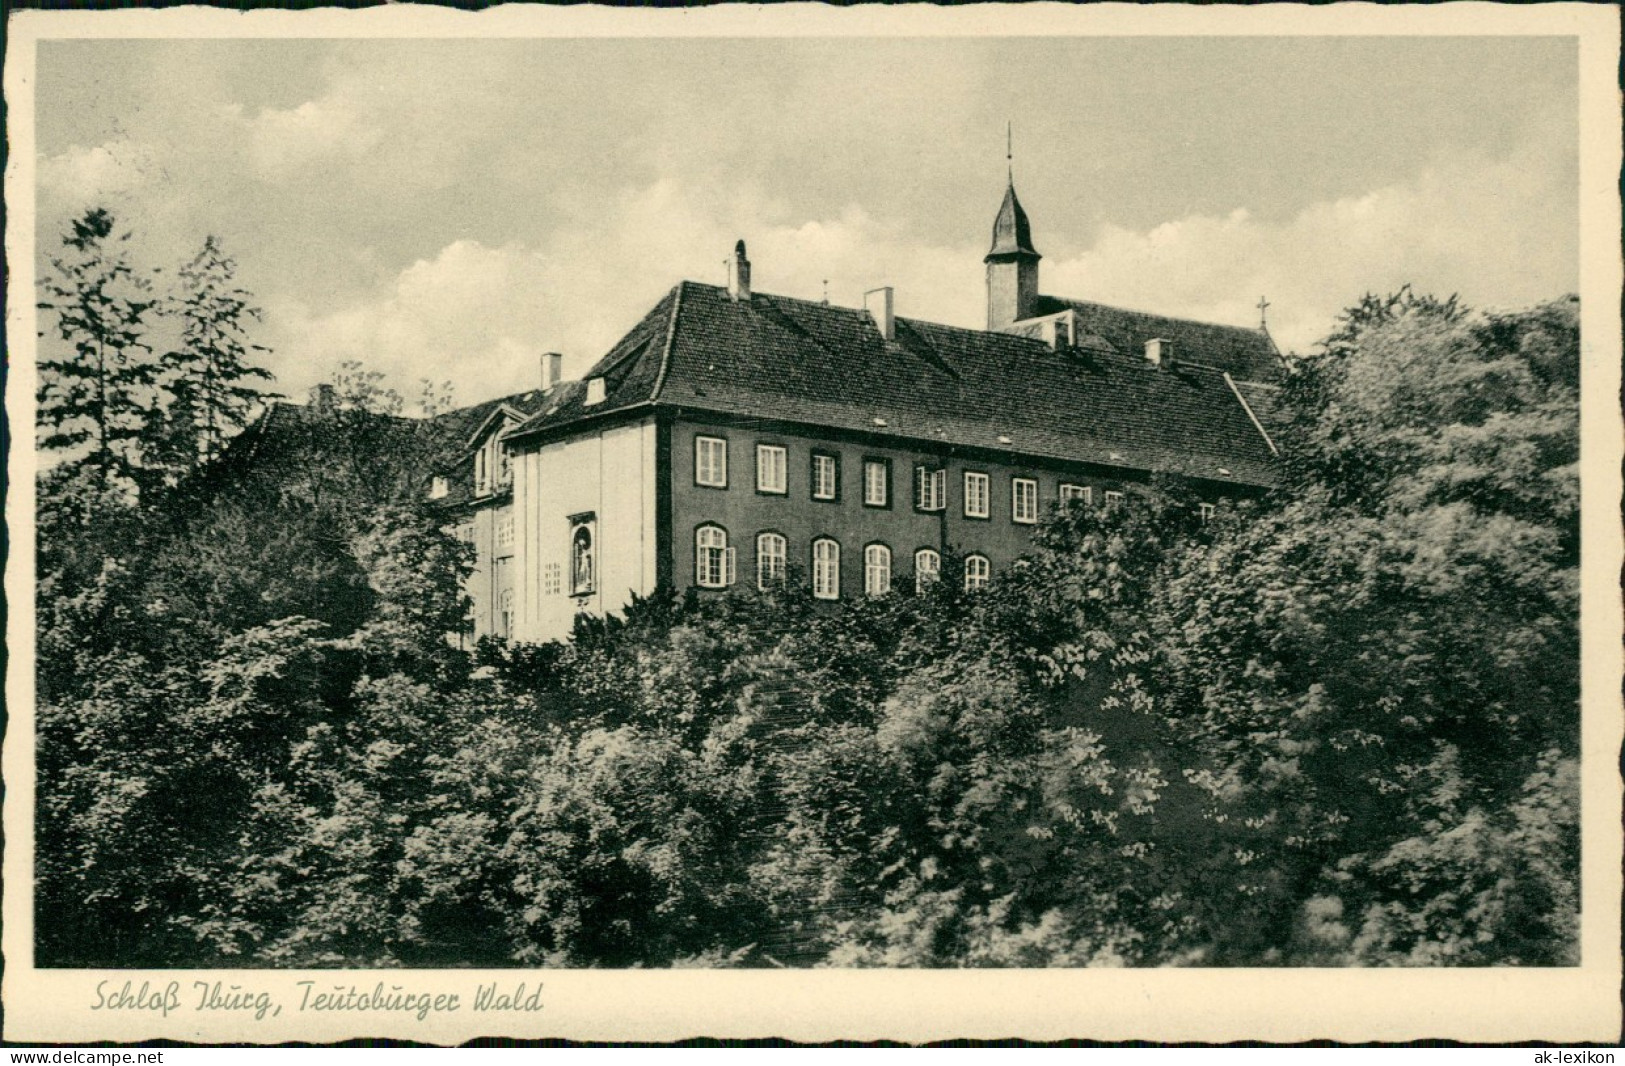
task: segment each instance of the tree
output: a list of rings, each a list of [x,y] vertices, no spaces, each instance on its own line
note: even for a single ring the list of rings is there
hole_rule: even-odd
[[[170,465],[180,471],[217,457],[228,434],[244,426],[251,410],[269,396],[253,383],[272,379],[268,371],[248,363],[249,352],[268,350],[247,340],[248,322],[260,319],[261,311],[250,303],[251,295],[235,284],[236,262],[224,254],[217,236],[209,235],[199,253],[179,270],[179,290],[172,298],[171,313],[180,320],[179,345],[160,356],[170,401],[156,442]]]
[[[38,414],[41,448],[69,452],[87,447],[104,489],[127,489],[137,483],[142,464],[141,443],[148,434],[160,369],[145,340],[149,317],[155,306],[150,280],[133,266],[123,246],[131,234],[115,235],[115,219],[103,208],[89,209],[62,238],[64,253],[52,258],[40,307],[55,313],[56,332],[70,352],[39,360]]]
[[[1559,964],[1573,957],[1576,931],[1571,887],[1578,875],[1575,779],[1578,737],[1578,308],[1569,300],[1515,315],[1471,316],[1453,303],[1404,296],[1365,304],[1306,366],[1284,395],[1297,431],[1287,436],[1289,482],[1271,507],[1243,522],[1222,523],[1209,547],[1182,555],[1159,586],[1150,611],[1159,639],[1156,691],[1188,756],[1184,775],[1206,793],[1208,827],[1187,863],[1210,887],[1210,961],[1233,963]]]

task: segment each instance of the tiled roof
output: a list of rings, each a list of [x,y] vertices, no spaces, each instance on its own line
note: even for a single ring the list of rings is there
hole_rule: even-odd
[[[555,398],[567,387],[561,384],[548,391],[536,389],[501,397],[437,416],[436,421],[445,441],[443,464],[434,472],[447,480],[448,494],[436,501],[445,506],[453,506],[473,499],[474,475],[474,435],[502,408],[511,408],[520,415],[520,421],[545,409],[549,398]]]
[[[1081,345],[1088,336],[1096,343],[1103,342],[1122,354],[1141,357],[1146,341],[1157,338],[1172,341],[1175,361],[1200,363],[1229,373],[1238,380],[1273,381],[1281,376],[1283,365],[1279,351],[1265,330],[1214,324],[1117,308],[1090,302],[1040,295],[1034,314],[1038,316],[1073,310],[1078,319],[1077,336]]]
[[[1179,327],[1158,332],[1184,349],[1173,366],[1155,369],[1126,337],[1133,334],[1132,311],[1098,315],[1089,329],[1110,341],[1111,349],[1054,351],[1038,340],[898,318],[893,342],[884,340],[865,311],[758,293],[737,303],[720,287],[684,282],[674,289],[586,375],[606,377],[605,400],[588,408],[582,383],[575,384],[511,434],[511,438],[561,431],[579,419],[649,404],[787,421],[930,443],[1264,485],[1273,482],[1271,450],[1220,368],[1197,364],[1205,338],[1219,345],[1214,363],[1242,363],[1251,349],[1235,335],[1255,332],[1156,319]]]

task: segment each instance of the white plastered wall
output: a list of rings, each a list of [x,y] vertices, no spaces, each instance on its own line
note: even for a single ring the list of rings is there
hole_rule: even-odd
[[[516,597],[515,640],[539,642],[567,637],[578,612],[601,616],[623,610],[633,594],[648,594],[656,584],[656,431],[653,419],[633,424],[613,427],[522,451],[515,458],[514,502],[517,538],[513,562]],[[573,517],[585,514],[594,515],[597,541],[597,582],[591,596],[571,596],[569,542]]]

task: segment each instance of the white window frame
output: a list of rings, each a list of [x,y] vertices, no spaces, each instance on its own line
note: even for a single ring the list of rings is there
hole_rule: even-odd
[[[1123,502],[1124,494],[1122,491],[1114,490],[1106,490],[1104,493],[1104,498],[1103,502],[1106,507],[1111,507],[1119,505]]]
[[[838,600],[840,593],[840,543],[833,538],[821,537],[812,542],[812,590],[814,598],[824,600]]]
[[[695,529],[695,583],[698,587],[708,589],[719,589],[728,587],[734,583],[734,549],[729,546],[727,529],[709,522]]]
[[[694,439],[694,481],[697,486],[727,489],[728,484],[728,441],[724,438],[698,434]]]
[[[496,544],[498,548],[513,547],[515,540],[515,518],[511,513],[497,519]]]
[[[784,581],[786,573],[787,553],[787,540],[783,535],[772,531],[765,531],[757,535],[756,544],[757,585],[760,590],[765,590]]]
[[[986,588],[991,579],[991,565],[987,557],[979,554],[973,554],[966,557],[964,565],[964,591],[978,591]]]
[[[884,460],[866,458],[863,462],[863,502],[865,506],[885,508],[890,505],[890,489],[889,464]]]
[[[1216,516],[1216,507],[1213,503],[1201,502],[1198,505],[1198,514],[1201,524],[1205,526],[1212,522]]]
[[[942,467],[932,467],[919,464],[916,468],[915,485],[915,507],[917,511],[933,513],[946,510],[946,469]]]
[[[1011,483],[1011,520],[1018,524],[1035,524],[1038,520],[1038,482],[1033,478],[1013,477]]]
[[[963,479],[964,500],[963,507],[964,516],[968,518],[986,519],[990,516],[991,479],[989,474],[977,471],[965,471]]]
[[[891,592],[892,551],[886,544],[874,543],[864,547],[864,569],[865,593],[870,596],[884,596]]]
[[[812,499],[822,501],[836,501],[839,495],[839,461],[835,454],[824,452],[814,452],[811,456],[810,492]],[[826,487],[824,475],[827,470],[828,482]]]
[[[1059,491],[1059,497],[1063,503],[1073,500],[1081,500],[1086,507],[1092,503],[1092,487],[1070,483],[1061,483]]]
[[[787,495],[787,449],[784,445],[758,444],[756,449],[757,465],[757,491],[764,494],[779,495]]]
[[[940,580],[941,556],[935,549],[921,547],[914,555],[915,591],[920,593],[929,585]],[[929,561],[929,566],[923,565]]]

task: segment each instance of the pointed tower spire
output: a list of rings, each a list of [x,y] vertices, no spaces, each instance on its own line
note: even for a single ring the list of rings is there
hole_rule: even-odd
[[[1007,189],[994,223],[990,250],[983,260],[986,265],[988,330],[1001,330],[1034,314],[1038,300],[1038,263],[1041,257],[1033,245],[1029,220],[1017,197],[1013,183],[1013,158],[1011,124],[1007,123]]]

